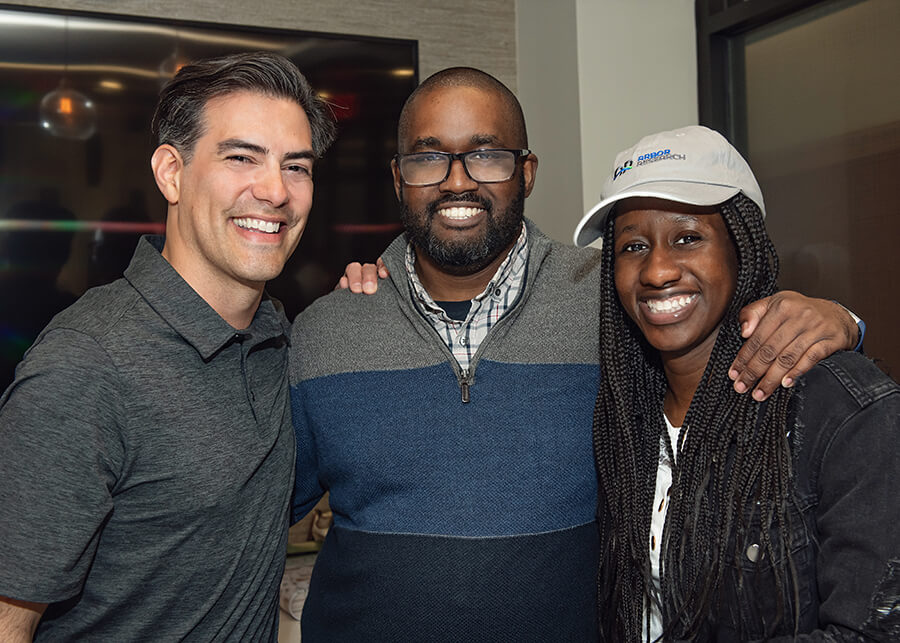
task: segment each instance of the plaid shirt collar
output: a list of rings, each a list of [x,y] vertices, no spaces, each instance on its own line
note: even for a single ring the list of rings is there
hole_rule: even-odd
[[[415,251],[411,244],[407,244],[405,265],[409,283],[425,317],[439,333],[463,370],[467,371],[471,361],[491,327],[506,313],[518,297],[524,283],[528,257],[527,230],[524,224],[515,244],[484,290],[472,300],[472,304],[465,321],[452,320],[442,308],[438,306],[422,285],[415,270]]]

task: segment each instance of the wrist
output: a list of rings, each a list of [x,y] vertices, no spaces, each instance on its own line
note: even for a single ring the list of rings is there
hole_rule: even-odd
[[[855,328],[856,333],[850,332],[850,342],[846,350],[861,351],[866,327],[865,322],[848,308],[844,306],[839,302],[832,300],[845,311],[852,321]]]

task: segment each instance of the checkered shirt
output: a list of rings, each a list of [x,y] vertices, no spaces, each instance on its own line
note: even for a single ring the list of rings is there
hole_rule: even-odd
[[[467,374],[472,359],[490,330],[502,317],[516,300],[524,284],[528,255],[526,228],[523,224],[518,240],[485,289],[473,299],[466,320],[460,321],[451,319],[424,289],[415,271],[415,251],[410,243],[407,247],[405,262],[408,278],[416,298],[421,306],[420,310],[444,340],[463,372]]]

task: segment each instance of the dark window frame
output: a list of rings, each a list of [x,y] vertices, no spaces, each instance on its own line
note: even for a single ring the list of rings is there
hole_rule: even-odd
[[[737,36],[808,8],[832,0],[695,0],[697,43],[699,123],[720,132],[728,138],[743,155],[748,156],[746,121],[746,105],[743,52],[736,42]]]

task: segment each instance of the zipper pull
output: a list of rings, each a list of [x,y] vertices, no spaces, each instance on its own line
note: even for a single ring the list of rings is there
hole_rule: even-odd
[[[469,383],[466,379],[460,382],[461,392],[461,398],[463,403],[467,403],[470,401],[469,390]]]

